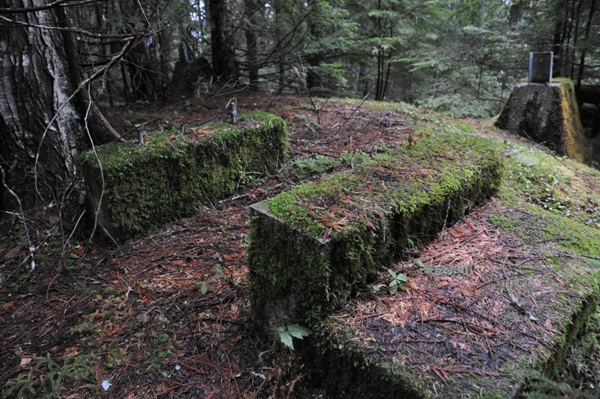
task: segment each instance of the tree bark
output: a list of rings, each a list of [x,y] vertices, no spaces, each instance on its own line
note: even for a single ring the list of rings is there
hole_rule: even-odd
[[[87,90],[81,90],[74,96],[82,77],[77,61],[73,34],[66,30],[40,28],[41,25],[68,29],[68,19],[63,7],[51,9],[28,13],[8,15],[16,24],[4,21],[0,23],[0,121],[0,165],[6,172],[6,184],[21,196],[25,206],[30,208],[35,202],[35,193],[52,194],[56,197],[68,186],[72,187],[79,177],[78,168],[74,160],[76,154],[91,147],[90,135],[95,145],[121,138],[89,99]],[[43,5],[43,1],[0,0],[0,8],[20,8]],[[13,202],[5,193],[0,193],[0,209],[12,208]]]
[[[591,4],[590,9],[588,15],[588,19],[586,23],[584,41],[584,46],[582,50],[581,55],[578,74],[577,81],[575,89],[576,93],[580,90],[581,85],[585,66],[585,61],[588,44],[593,18],[595,11],[596,4],[596,0],[591,0]]]
[[[576,16],[575,17],[576,21],[574,29],[574,37],[572,45],[571,59],[570,72],[570,79],[572,80],[574,79],[575,63],[575,58],[576,50],[578,42],[579,28],[581,11],[584,0],[579,0],[577,8]]]
[[[260,7],[257,0],[244,0],[247,23],[245,27],[246,44],[247,46],[246,60],[247,64],[250,90],[258,90],[259,86],[258,50],[257,37],[255,30],[257,26],[257,21],[256,14]]]
[[[228,13],[226,4],[226,0],[208,0],[207,2],[211,25],[211,49],[213,65],[213,71],[218,79],[225,81],[237,75],[237,64],[235,59],[235,55],[226,33],[228,22]]]
[[[553,45],[554,61],[553,76],[562,76],[561,63],[562,63],[564,38],[563,31],[563,25],[567,23],[565,16],[566,11],[568,8],[568,0],[559,0],[556,5],[556,9],[555,13],[556,17],[554,28]]]

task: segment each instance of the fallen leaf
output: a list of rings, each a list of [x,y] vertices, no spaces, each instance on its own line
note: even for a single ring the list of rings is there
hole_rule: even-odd
[[[73,347],[67,348],[64,355],[66,357],[70,357],[78,355],[80,352],[78,348],[74,346]]]
[[[431,367],[430,369],[438,376],[443,383],[446,383],[448,378],[448,376],[446,372],[442,369],[435,367]]]
[[[555,332],[557,332],[558,331],[554,329],[552,325],[551,319],[549,318],[545,321],[544,326],[548,331]]]
[[[565,284],[561,279],[556,276],[554,276],[555,280],[556,280],[562,288],[563,286],[564,288]]]
[[[237,343],[244,335],[244,333],[242,333],[242,334],[230,340],[232,341],[229,342],[233,343]]]
[[[237,305],[232,305],[229,312],[228,313],[230,317],[234,320],[238,320],[237,319],[239,316],[239,309]]]
[[[244,251],[236,253],[225,255],[224,259],[227,261],[236,260],[242,258],[244,255]]]
[[[20,248],[18,247],[14,247],[5,254],[2,259],[5,260],[11,259],[15,257],[19,252]]]
[[[27,365],[31,362],[33,358],[31,357],[25,357],[21,358],[20,366],[22,367]]]

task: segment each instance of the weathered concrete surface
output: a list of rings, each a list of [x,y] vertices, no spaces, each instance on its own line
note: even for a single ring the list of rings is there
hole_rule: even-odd
[[[511,131],[536,142],[544,144],[558,155],[566,155],[580,162],[584,162],[590,158],[589,152],[586,148],[586,143],[573,90],[573,86],[571,82],[542,84],[536,83],[521,83],[514,88],[497,121],[497,126],[502,129]]]
[[[455,255],[439,251],[446,246],[438,242],[433,244],[437,249],[432,252],[447,261],[441,262],[436,258],[424,258],[424,266],[416,268],[414,262],[403,262],[393,270],[406,273],[410,279],[405,290],[392,295],[387,292],[387,280],[379,279],[381,289],[377,294],[365,295],[364,291],[340,310],[316,326],[307,346],[298,344],[304,358],[311,360],[330,398],[484,398],[493,399],[517,397],[526,375],[534,369],[553,377],[557,376],[569,347],[583,330],[598,301],[598,268],[585,259],[561,259],[560,264],[553,264],[541,258],[550,247],[541,245],[528,254],[540,258],[514,261],[507,259],[505,242],[514,238],[511,234],[497,229],[486,219],[490,216],[505,217],[513,213],[495,214],[495,207],[490,205],[451,229],[448,235],[459,234],[461,240]],[[469,267],[459,267],[458,262],[467,260],[459,253],[466,248],[471,255]]]
[[[285,160],[288,144],[287,129],[284,121],[277,116],[258,111],[240,117],[240,123],[234,126],[227,124],[205,126],[206,135],[192,140],[186,136],[178,137],[168,132],[158,132],[148,136],[148,142],[142,147],[135,142],[113,143],[97,147],[95,151],[82,154],[81,163],[87,188],[87,198],[89,214],[97,218],[98,227],[117,242],[147,234],[151,229],[197,212],[199,204],[220,199],[233,194],[249,173],[271,173],[282,165]]]
[[[331,398],[518,398],[527,374],[533,369],[556,377],[570,345],[583,330],[598,301],[600,274],[599,266],[584,257],[568,255],[545,239],[538,240],[532,230],[553,231],[542,225],[535,212],[505,210],[496,203],[476,212],[448,234],[457,240],[445,250],[433,251],[433,256],[394,265],[389,261],[409,250],[413,242],[429,242],[444,224],[451,224],[494,191],[502,172],[503,153],[492,142],[468,136],[437,135],[418,140],[416,145],[391,150],[381,156],[354,158],[350,168],[311,182],[252,207],[250,225],[249,271],[251,304],[254,319],[262,330],[299,324],[312,330],[312,334],[296,344],[296,351],[314,372],[312,376]],[[530,242],[517,239],[511,225],[513,220],[536,220],[533,227],[522,227],[535,238]],[[409,277],[404,290],[391,294],[388,267]]]
[[[435,137],[421,138],[413,148],[402,147],[372,158],[367,155],[353,159],[351,169],[297,187],[290,191],[252,207],[249,256],[250,293],[254,317],[265,329],[297,323],[306,324],[345,303],[354,291],[372,279],[380,269],[395,259],[406,256],[406,251],[413,246],[421,246],[434,238],[445,225],[454,223],[475,206],[485,201],[497,188],[503,172],[503,163],[497,145],[489,140],[466,135],[439,134]]]

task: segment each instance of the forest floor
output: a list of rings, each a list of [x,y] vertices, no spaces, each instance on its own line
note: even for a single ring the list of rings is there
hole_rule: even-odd
[[[28,253],[20,217],[10,214],[0,215],[0,274],[5,276],[0,285],[0,390],[4,397],[113,398],[327,398],[327,393],[311,386],[311,369],[300,362],[281,342],[264,340],[254,334],[250,320],[246,260],[249,206],[326,172],[320,168],[319,157],[340,157],[344,151],[374,151],[385,146],[410,144],[412,128],[397,119],[395,113],[356,101],[319,100],[303,97],[257,94],[224,90],[207,100],[184,100],[168,105],[131,105],[105,109],[106,114],[129,139],[136,138],[135,124],[145,123],[148,131],[185,124],[188,132],[207,122],[227,120],[226,105],[231,98],[237,97],[239,115],[258,108],[280,115],[287,122],[290,135],[289,161],[275,176],[258,176],[254,184],[223,200],[204,205],[196,215],[165,226],[147,236],[116,247],[96,239],[91,243],[80,229],[73,234],[62,227],[55,206],[47,204],[26,215],[32,243],[37,247],[36,268],[30,272],[22,264]],[[465,219],[464,223],[444,230],[434,245],[425,250],[429,259],[454,251],[466,233],[464,224],[486,228],[485,205]],[[565,380],[578,387],[591,383],[590,375],[598,374],[599,368],[578,358],[568,360],[564,370]],[[462,121],[482,133],[503,137],[485,120]],[[598,335],[600,324],[589,330]]]

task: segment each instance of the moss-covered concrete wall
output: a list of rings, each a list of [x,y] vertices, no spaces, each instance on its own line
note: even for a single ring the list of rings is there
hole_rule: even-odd
[[[250,228],[249,269],[252,310],[260,325],[273,327],[301,323],[310,324],[311,315],[317,317],[345,303],[353,291],[370,280],[382,266],[386,266],[392,260],[406,255],[410,247],[423,245],[435,237],[445,224],[454,223],[475,205],[481,203],[494,192],[500,182],[503,166],[497,145],[489,140],[466,135],[440,134],[430,137],[422,137],[414,147],[400,147],[378,156],[358,155],[349,160],[350,169],[298,187],[253,207]]]
[[[145,234],[151,229],[184,216],[190,216],[201,204],[231,195],[250,173],[270,173],[284,163],[288,146],[286,124],[280,117],[256,111],[240,118],[239,125],[219,124],[208,126],[215,131],[193,143],[187,136],[173,138],[168,131],[149,135],[149,142],[141,146],[134,142],[109,144],[97,147],[96,151],[83,154],[81,161],[85,176],[89,214],[98,214],[98,222],[115,240],[120,241]]]
[[[589,157],[586,148],[585,138],[574,93],[573,83],[567,80],[550,84],[522,83],[515,87],[497,120],[497,126],[502,129],[508,130],[539,143],[543,143],[558,155],[566,155],[580,162],[585,162]]]

